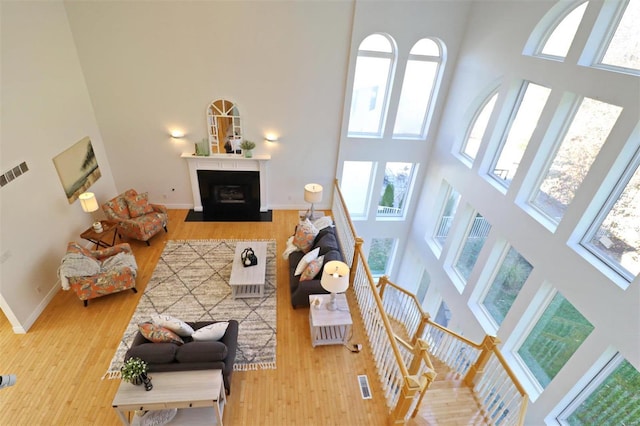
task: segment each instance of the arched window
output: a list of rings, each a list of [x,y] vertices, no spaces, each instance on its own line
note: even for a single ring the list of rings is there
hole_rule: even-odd
[[[413,139],[424,138],[433,107],[431,107],[439,79],[442,56],[440,44],[430,38],[424,38],[415,43],[410,52],[404,77],[393,134],[393,138],[406,138]]]
[[[364,39],[359,46],[355,70],[348,128],[348,137],[381,137],[384,129],[384,120],[387,110],[390,83],[396,60],[396,49],[393,40],[382,34],[372,34]]]
[[[563,60],[566,56],[570,48],[587,6],[589,2],[582,2],[577,4],[571,8],[564,10],[567,6],[564,2],[559,2],[556,6],[551,9],[540,22],[532,33],[523,53],[536,56],[542,56],[559,60]]]
[[[486,130],[491,115],[495,106],[498,95],[495,91],[491,96],[486,99],[478,110],[473,119],[470,126],[462,148],[461,153],[472,161],[475,160],[478,151]]]

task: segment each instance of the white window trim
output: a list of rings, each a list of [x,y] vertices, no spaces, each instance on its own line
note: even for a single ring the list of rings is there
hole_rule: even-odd
[[[629,283],[633,281],[636,277],[619,265],[610,262],[596,250],[591,246],[590,241],[625,189],[631,178],[640,166],[640,147],[616,184],[613,190],[579,243],[579,245],[583,248],[601,263],[612,270],[619,275]]]
[[[385,37],[391,46],[391,52],[383,52],[357,49],[356,54],[355,65],[353,70],[354,76],[350,87],[351,91],[349,102],[349,117],[347,121],[347,138],[379,139],[382,140],[385,130],[388,116],[389,102],[391,96],[391,92],[397,64],[397,55],[398,49],[395,40],[387,34],[381,33],[372,33],[363,38],[360,44],[368,37],[376,34]],[[380,120],[379,120],[377,132],[349,132],[349,121],[351,118],[351,108],[353,101],[353,93],[355,81],[355,70],[357,66],[358,57],[369,57],[390,59],[390,64],[388,73],[384,99],[382,101]]]
[[[582,387],[572,401],[561,410],[556,417],[557,424],[564,426],[569,426],[569,423],[565,420],[594,392],[625,359],[622,355],[618,352],[591,378],[587,385]]]

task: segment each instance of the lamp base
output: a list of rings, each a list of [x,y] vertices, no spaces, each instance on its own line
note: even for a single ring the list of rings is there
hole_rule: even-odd
[[[95,232],[99,233],[103,232],[103,228],[101,222],[97,222],[99,221],[95,222],[94,221],[93,225],[92,225]]]
[[[335,293],[331,293],[330,300],[326,307],[328,311],[333,311],[337,310],[336,297]]]

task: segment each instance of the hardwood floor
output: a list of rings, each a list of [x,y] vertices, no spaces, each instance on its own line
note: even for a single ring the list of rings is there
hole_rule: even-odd
[[[282,252],[297,220],[297,211],[273,211],[273,222],[249,223],[184,222],[187,210],[170,210],[169,234],[162,233],[152,239],[150,248],[140,242],[129,240],[139,265],[138,294],[127,291],[90,301],[86,309],[73,292],[59,291],[27,334],[15,335],[4,315],[0,315],[0,374],[17,374],[16,386],[0,390],[0,425],[116,425],[120,422],[111,404],[120,380],[101,380],[167,240],[176,239],[276,239],[278,253]],[[364,350],[355,354],[341,346],[322,346],[312,349],[309,334],[308,309],[291,309],[288,283],[288,262],[277,256],[277,370],[234,372],[231,392],[224,415],[224,424],[232,425],[385,425],[387,420],[387,412],[357,311],[353,316],[354,330],[353,343],[363,343]],[[367,374],[372,387],[373,399],[362,401],[356,377],[360,374]],[[348,292],[349,302],[352,312],[358,309],[352,295]]]

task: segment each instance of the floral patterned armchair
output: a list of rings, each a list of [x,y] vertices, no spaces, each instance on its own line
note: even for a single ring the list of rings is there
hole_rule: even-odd
[[[70,242],[58,272],[64,290],[72,289],[84,303],[85,308],[88,304],[88,300],[129,289],[137,293],[136,285],[137,265],[129,244],[124,243],[100,250],[89,250],[74,242]]]
[[[162,205],[154,204],[149,203],[147,193],[138,194],[134,189],[130,189],[125,192],[112,199],[103,205],[102,209],[108,219],[117,223],[117,232],[121,239],[124,234],[124,236],[145,242],[150,245],[149,239],[155,235],[163,229],[167,232],[167,228],[168,216],[166,207]]]

